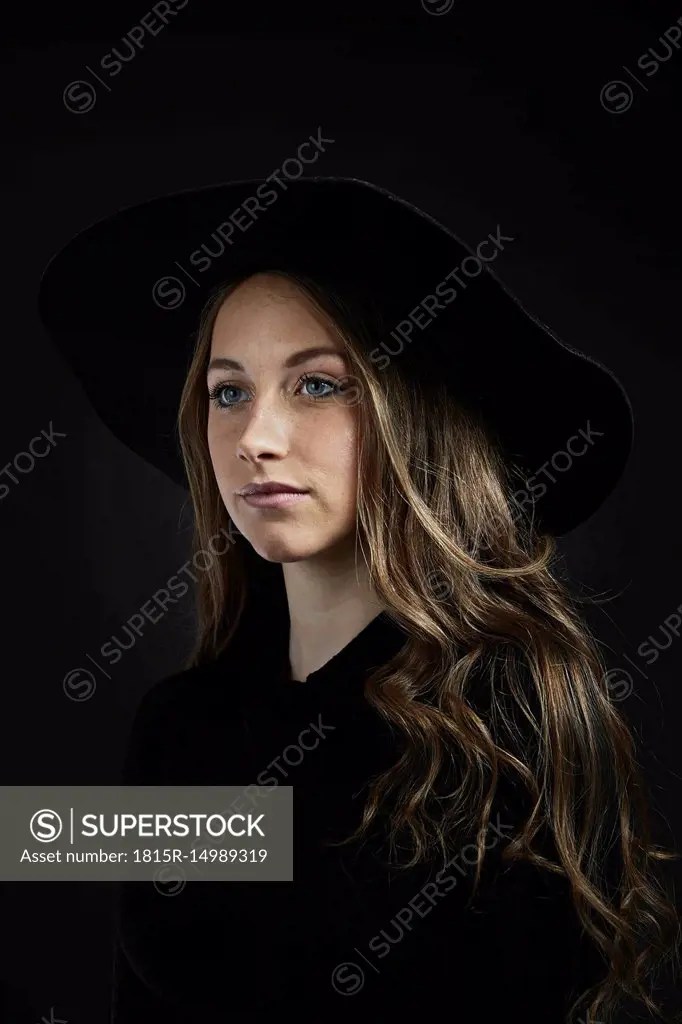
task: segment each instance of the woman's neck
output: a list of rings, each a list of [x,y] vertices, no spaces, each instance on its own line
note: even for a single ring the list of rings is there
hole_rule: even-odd
[[[286,563],[282,566],[290,619],[289,656],[292,679],[304,682],[309,674],[319,669],[341,650],[384,609],[369,586],[367,570],[364,560],[355,565],[354,552],[348,557],[329,557]]]

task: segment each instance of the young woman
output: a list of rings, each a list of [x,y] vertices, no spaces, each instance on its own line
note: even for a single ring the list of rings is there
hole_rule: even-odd
[[[500,232],[474,254],[422,212],[363,182],[298,180],[231,253],[224,224],[192,253],[212,275],[187,306],[184,326],[148,334],[150,324],[131,301],[108,329],[137,359],[126,394],[143,391],[149,408],[125,413],[99,397],[99,409],[126,442],[181,480],[160,437],[168,423],[169,396],[144,387],[162,357],[166,383],[183,367],[182,390],[176,397],[182,473],[194,508],[197,636],[187,667],[148,690],[135,718],[123,778],[129,784],[293,786],[294,797],[294,882],[193,882],[166,896],[147,883],[126,883],[119,905],[112,1021],[263,1020],[282,1010],[301,1020],[412,1020],[419,1010],[486,1021],[554,1022],[607,1019],[627,995],[659,1013],[651,985],[657,966],[677,956],[676,914],[656,865],[668,855],[653,845],[632,736],[609,696],[600,655],[558,567],[554,538],[588,517],[612,489],[628,457],[632,423],[625,394],[606,369],[562,345],[509,296],[488,270]],[[75,324],[63,289],[78,271],[94,276],[82,293],[127,275],[122,293],[141,295],[145,240],[209,220],[224,200],[245,206],[254,182],[159,200],[90,229],[85,245],[54,267],[42,286],[42,316],[97,397],[94,365],[73,355],[84,323]],[[202,315],[192,351],[185,333],[201,297]],[[86,269],[86,249],[117,262]],[[119,249],[135,254],[136,271],[124,266]],[[143,319],[132,343],[123,329]]]

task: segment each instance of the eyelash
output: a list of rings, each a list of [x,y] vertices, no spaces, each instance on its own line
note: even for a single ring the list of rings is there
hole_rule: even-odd
[[[229,405],[222,405],[219,400],[222,392],[228,388],[243,391],[245,389],[228,381],[218,381],[208,392],[209,399],[218,411],[228,411],[233,408],[242,403],[236,402]],[[303,374],[297,382],[297,387],[310,381],[314,381],[325,384],[335,390],[323,395],[313,395],[307,394],[306,397],[314,401],[322,401],[340,393],[342,387],[338,383],[328,380],[316,374]]]

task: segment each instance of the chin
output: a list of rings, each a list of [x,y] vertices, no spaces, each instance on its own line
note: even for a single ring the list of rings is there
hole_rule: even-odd
[[[265,560],[274,563],[291,563],[306,560],[330,553],[338,548],[340,538],[327,536],[315,538],[312,530],[298,530],[295,535],[288,537],[282,532],[278,537],[274,531],[269,535],[264,531],[258,533],[244,534],[256,553]]]
[[[267,561],[274,563],[290,563],[305,560],[322,553],[326,550],[326,546],[319,547],[308,545],[303,546],[281,540],[250,539],[250,543],[258,555]]]

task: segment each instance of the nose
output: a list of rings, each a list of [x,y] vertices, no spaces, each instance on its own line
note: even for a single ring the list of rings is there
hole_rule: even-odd
[[[237,444],[237,454],[240,459],[251,462],[266,458],[284,458],[290,447],[290,433],[291,427],[289,419],[283,410],[272,400],[262,400],[251,404],[250,412]]]

